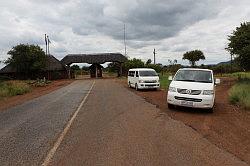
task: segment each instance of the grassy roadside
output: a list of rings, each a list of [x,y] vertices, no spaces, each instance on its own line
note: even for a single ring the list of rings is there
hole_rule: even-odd
[[[229,77],[241,79],[250,79],[250,72],[237,72],[233,73],[229,73],[220,75],[219,74],[215,76],[222,77],[220,76],[225,77]]]
[[[23,81],[3,81],[1,82],[0,83],[0,99],[7,97],[13,96],[20,95],[30,92],[32,90],[31,86],[27,83]]]
[[[229,94],[229,99],[230,103],[234,104],[235,105],[239,105],[247,109],[250,109],[250,79],[241,79],[230,89]]]
[[[164,75],[160,74],[159,76],[160,80],[161,89],[166,89],[169,85],[171,81],[168,80],[169,75],[165,73]]]
[[[52,82],[50,81],[45,80],[41,79],[42,80],[38,79],[39,80],[28,80],[24,81],[18,80],[0,81],[0,100],[4,98],[19,95],[21,95],[32,91],[33,87],[43,87],[48,85],[48,84]]]

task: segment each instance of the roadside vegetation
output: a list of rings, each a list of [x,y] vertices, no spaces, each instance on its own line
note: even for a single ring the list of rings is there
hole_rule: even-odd
[[[36,79],[38,80],[0,80],[0,100],[4,98],[18,95],[22,95],[26,93],[31,92],[34,87],[43,87],[48,85],[51,81],[40,79]]]
[[[250,79],[250,72],[237,72],[233,73],[227,73],[220,75],[223,77],[228,77],[237,78],[239,80],[246,79]]]
[[[247,109],[250,109],[250,79],[245,79],[247,78],[239,80],[230,90],[229,93],[229,100],[232,104],[241,106]]]
[[[7,97],[13,96],[20,95],[30,92],[32,90],[31,86],[27,83],[23,81],[3,81],[1,82],[0,83],[0,99]]]
[[[26,44],[20,44],[15,46],[7,53],[10,57],[6,60],[3,62],[7,65],[9,65],[14,69],[15,69],[18,74],[17,77],[19,79],[30,79],[39,78],[41,73],[44,69],[46,65],[46,57],[45,53],[40,46],[31,44],[32,45]]]
[[[169,74],[168,73],[164,73],[164,75],[160,74],[159,76],[160,80],[160,83],[161,89],[167,89],[170,83],[170,81],[168,79]]]

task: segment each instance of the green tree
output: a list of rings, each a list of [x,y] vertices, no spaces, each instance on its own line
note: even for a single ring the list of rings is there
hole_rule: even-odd
[[[148,65],[152,63],[152,60],[150,59],[148,59],[146,63],[146,65]]]
[[[146,64],[145,67],[154,69],[157,73],[160,73],[162,71],[163,67],[163,65],[161,64]]]
[[[183,67],[179,64],[177,64],[177,59],[172,60],[168,59],[169,64],[166,68],[165,66],[167,72],[174,73],[180,68]]]
[[[73,65],[69,68],[73,71],[81,70],[79,69],[81,68],[77,65]]]
[[[236,60],[242,68],[246,70],[250,70],[250,22],[243,22],[245,23],[241,23],[240,27],[237,27],[229,37],[228,39],[229,41],[228,47],[225,49],[229,51],[231,55],[235,55],[236,56]]]
[[[70,68],[72,72],[76,75],[80,75],[81,74],[81,70],[79,66],[77,65],[72,65]]]
[[[24,73],[26,78],[29,78],[35,75],[36,75],[45,68],[46,64],[46,56],[44,51],[38,45],[20,44],[18,45],[13,47],[7,54],[11,56],[5,61],[5,64],[7,64],[11,65],[12,68],[16,69],[16,71],[20,73]]]
[[[89,67],[87,66],[82,66],[81,70],[82,69],[84,71],[89,71]]]
[[[120,70],[120,64],[117,62],[112,62],[108,64],[107,68],[108,72],[112,73],[116,72]]]
[[[132,68],[143,68],[145,66],[144,62],[140,59],[132,58],[134,59],[128,60],[124,63],[124,66],[127,71],[128,70]]]
[[[200,60],[204,60],[205,58],[205,57],[202,51],[198,50],[192,50],[194,51],[189,51],[184,54],[182,59],[184,60],[186,59],[187,61],[188,59],[192,67],[194,67],[196,64],[195,63]]]

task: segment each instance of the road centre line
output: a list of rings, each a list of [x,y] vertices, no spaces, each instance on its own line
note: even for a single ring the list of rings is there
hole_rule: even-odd
[[[50,150],[42,164],[42,166],[48,166],[56,151],[60,145],[67,133],[75,119],[80,110],[86,101],[86,100],[92,89],[95,83],[95,81],[94,81],[91,86],[91,87],[88,91],[86,95],[83,99],[75,112],[67,124],[63,131],[58,138],[51,150]]]

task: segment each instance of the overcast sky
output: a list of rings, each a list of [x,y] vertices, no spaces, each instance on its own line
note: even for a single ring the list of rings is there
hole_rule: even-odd
[[[229,55],[224,48],[228,45],[227,36],[242,22],[249,21],[250,15],[250,0],[154,0],[51,0],[1,0],[0,5],[0,61],[8,58],[7,51],[17,44],[22,43],[36,44],[45,49],[44,38],[45,32],[49,35],[51,42],[51,53],[60,60],[66,55],[72,53],[88,53],[119,52],[124,53],[123,32],[124,22],[126,25],[126,31],[127,53],[130,58],[140,58],[145,61],[150,58],[153,58],[153,49],[155,48],[157,53],[156,58],[157,63],[167,64],[169,59],[177,59],[178,63],[187,64],[187,61],[182,61],[182,55],[187,51],[195,49],[199,49],[204,52],[206,59],[200,63],[211,64],[229,60]],[[0,63],[0,68],[4,66]]]

